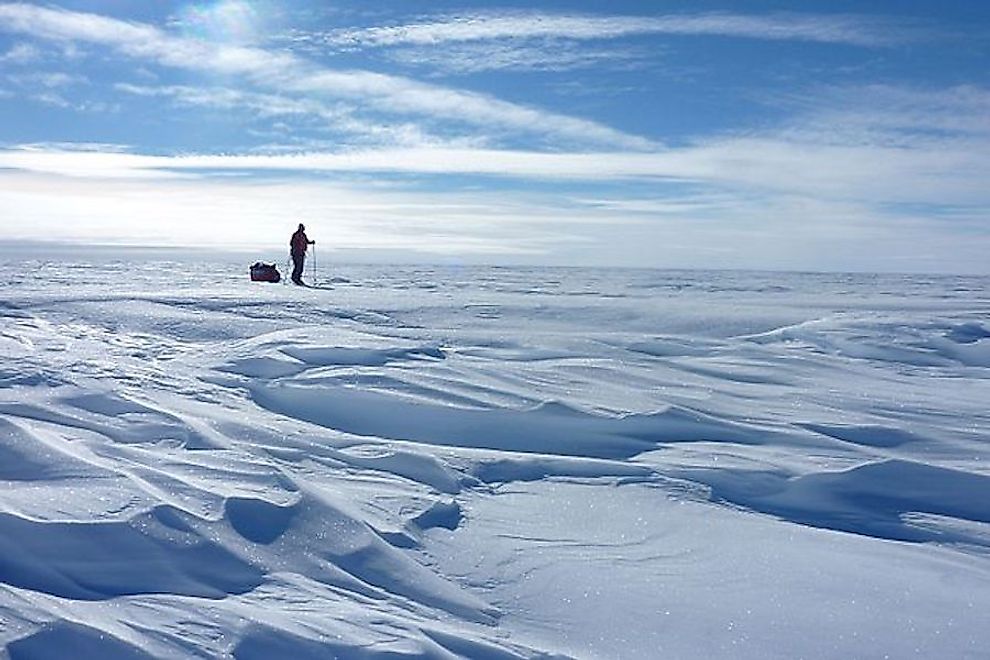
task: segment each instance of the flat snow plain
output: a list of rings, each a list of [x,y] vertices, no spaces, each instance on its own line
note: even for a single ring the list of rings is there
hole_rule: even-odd
[[[335,266],[320,289],[249,283],[245,263],[94,256],[47,261],[7,259],[0,268],[0,640],[9,658],[535,658],[986,658],[990,639],[990,279],[973,277],[516,268]]]

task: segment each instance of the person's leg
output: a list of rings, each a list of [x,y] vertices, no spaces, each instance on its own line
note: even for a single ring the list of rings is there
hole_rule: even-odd
[[[292,258],[294,266],[291,278],[293,282],[297,284],[301,283],[301,279],[304,267],[305,255],[292,255]]]

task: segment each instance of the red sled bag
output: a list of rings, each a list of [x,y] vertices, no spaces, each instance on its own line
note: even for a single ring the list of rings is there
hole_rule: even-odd
[[[258,262],[250,266],[250,276],[252,281],[269,282],[278,283],[281,279],[280,274],[275,265]]]

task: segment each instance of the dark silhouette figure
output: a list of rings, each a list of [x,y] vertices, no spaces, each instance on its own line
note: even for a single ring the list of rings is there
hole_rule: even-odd
[[[294,284],[302,285],[302,277],[307,249],[309,245],[315,244],[315,240],[309,240],[305,233],[305,228],[303,224],[299,224],[297,231],[293,234],[290,240],[290,252],[294,267],[291,275],[291,279]]]

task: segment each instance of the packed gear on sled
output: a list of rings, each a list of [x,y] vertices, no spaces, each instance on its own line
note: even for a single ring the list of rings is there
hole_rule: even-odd
[[[268,264],[261,262],[257,262],[250,267],[250,276],[252,281],[271,282],[276,283],[281,280],[281,276],[275,264]]]

